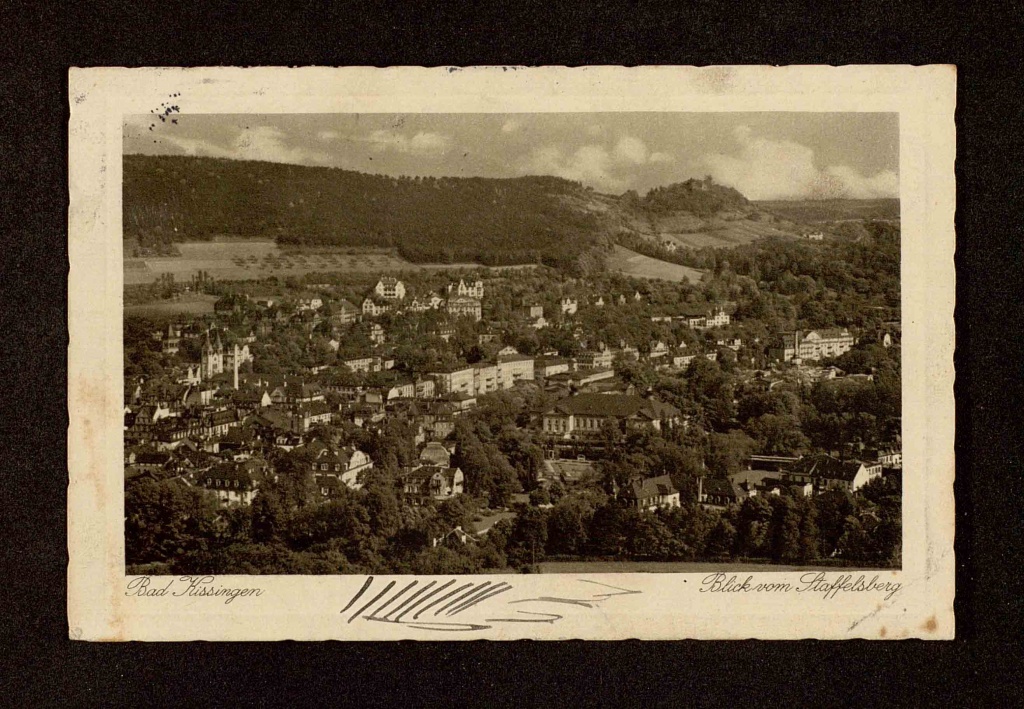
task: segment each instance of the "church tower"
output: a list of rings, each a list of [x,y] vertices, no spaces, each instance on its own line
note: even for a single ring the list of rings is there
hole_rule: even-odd
[[[201,362],[201,369],[203,377],[208,380],[224,371],[224,357],[223,346],[219,332],[218,332],[215,346],[210,340],[209,331],[207,331],[206,341],[202,351]]]

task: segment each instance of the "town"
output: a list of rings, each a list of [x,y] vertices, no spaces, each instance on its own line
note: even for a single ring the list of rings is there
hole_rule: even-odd
[[[203,275],[126,288],[126,303],[171,302],[199,294],[216,299],[211,312],[125,317],[124,463],[127,564],[136,573],[458,573],[582,569],[597,561],[734,562],[890,567],[900,565],[901,511],[899,229],[891,224],[867,224],[871,237],[854,242],[834,236],[674,255],[706,271],[700,282],[669,282],[604,272],[572,275],[542,266],[378,273],[320,273],[250,281],[220,281]]]

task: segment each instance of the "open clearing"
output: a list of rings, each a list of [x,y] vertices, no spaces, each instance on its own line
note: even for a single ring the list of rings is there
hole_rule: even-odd
[[[198,315],[212,313],[218,297],[204,294],[183,294],[178,299],[160,301],[136,305],[126,305],[123,313],[127,316],[155,317],[182,314]]]
[[[640,254],[617,244],[613,253],[608,259],[608,269],[630,276],[666,280],[676,282],[688,281],[697,284],[704,273],[700,270],[660,260]]]
[[[711,247],[716,248],[727,248],[749,243],[765,237],[794,237],[800,230],[791,224],[779,224],[743,219],[741,220],[713,220],[706,229],[691,231],[661,231],[658,236],[662,240],[670,240],[681,246],[693,248]]]
[[[478,264],[467,263],[447,264],[415,264],[389,252],[378,250],[354,251],[350,248],[287,249],[283,250],[272,240],[232,240],[204,242],[184,242],[176,244],[181,256],[130,258],[124,260],[124,285],[154,283],[162,274],[171,273],[176,281],[186,281],[201,270],[218,280],[253,280],[276,276],[298,276],[313,272],[323,273],[338,272],[390,272],[402,270],[476,268]]]
[[[540,573],[578,574],[583,573],[704,573],[727,572],[784,572],[815,571],[844,572],[863,571],[868,569],[848,567],[798,566],[748,563],[688,562],[601,561],[539,562]]]

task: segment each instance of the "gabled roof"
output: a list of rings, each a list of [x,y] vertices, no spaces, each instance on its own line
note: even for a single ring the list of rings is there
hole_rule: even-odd
[[[676,407],[657,400],[634,395],[612,394],[580,394],[559,402],[549,413],[560,413],[568,415],[599,416],[612,416],[618,418],[624,418],[640,415],[653,419],[669,418],[681,414]]]
[[[678,493],[677,489],[672,482],[669,474],[640,480],[634,480],[624,491],[625,496],[632,499],[645,499],[655,497],[662,495],[669,495]]]
[[[136,455],[135,465],[166,465],[172,458],[172,454],[165,452],[141,452]]]
[[[818,455],[803,457],[787,470],[790,474],[804,475],[815,478],[852,482],[863,466],[860,461],[851,460],[843,461],[828,455]]]
[[[719,478],[711,478],[705,477],[702,482],[702,490],[704,494],[731,497],[737,497],[734,486],[731,481]]]
[[[425,465],[406,469],[402,473],[403,480],[414,480],[425,481],[439,474],[450,484],[452,484],[457,473],[461,472],[459,468],[446,467],[433,465]]]

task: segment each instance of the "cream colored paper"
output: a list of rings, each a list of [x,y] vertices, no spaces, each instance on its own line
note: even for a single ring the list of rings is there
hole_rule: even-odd
[[[568,68],[210,69],[74,69],[70,71],[69,364],[68,616],[70,637],[88,640],[458,639],[907,638],[949,639],[954,636],[953,384],[955,68],[947,66],[852,66],[848,67]],[[234,597],[192,595],[186,580],[157,577],[150,581],[152,591],[169,586],[165,595],[135,596],[123,564],[121,151],[123,116],[150,112],[174,93],[183,113],[205,113],[719,111],[863,111],[899,113],[902,238],[904,529],[902,570],[878,572],[877,588],[843,588],[842,569],[828,570],[817,584],[797,573],[736,573],[740,585],[749,575],[748,591],[708,592],[707,574],[622,574],[443,577],[219,577],[201,586],[260,590]],[[391,596],[415,581],[393,608],[412,597],[446,599],[415,618],[425,603],[396,622],[374,622],[357,613],[392,582]]]

